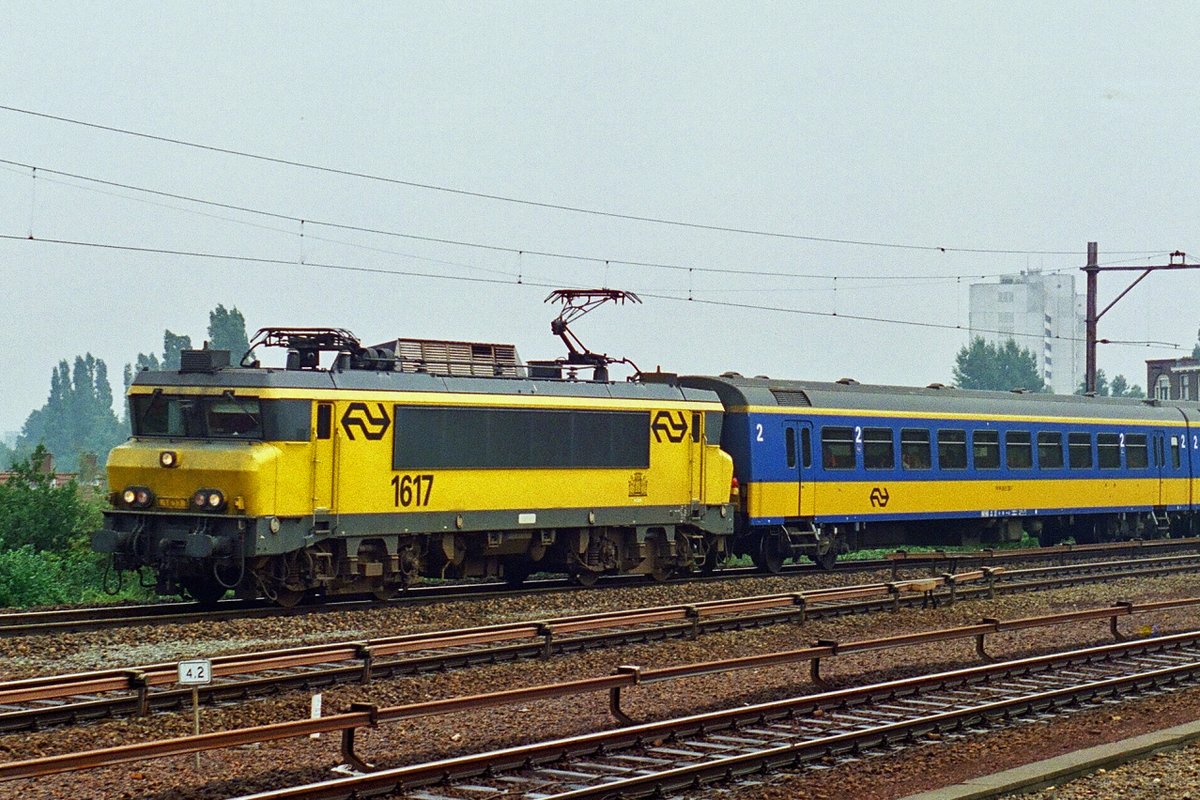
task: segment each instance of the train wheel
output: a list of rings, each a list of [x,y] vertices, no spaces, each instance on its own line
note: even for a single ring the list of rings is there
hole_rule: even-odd
[[[277,605],[283,608],[288,609],[296,607],[305,596],[305,592],[301,590],[293,590],[281,588],[276,591],[276,595],[274,601]]]
[[[183,578],[180,582],[187,594],[200,605],[209,608],[213,607],[226,594],[226,588],[221,586],[213,580],[207,580],[200,578]]]
[[[580,569],[572,574],[572,578],[581,586],[588,588],[595,586],[599,578],[600,573],[585,569]]]
[[[760,571],[778,575],[782,570],[786,557],[781,547],[779,537],[773,534],[766,534],[761,536],[757,547],[751,555],[755,565]]]
[[[837,552],[832,546],[823,553],[809,555],[809,558],[822,570],[828,571],[834,568],[837,558]]]

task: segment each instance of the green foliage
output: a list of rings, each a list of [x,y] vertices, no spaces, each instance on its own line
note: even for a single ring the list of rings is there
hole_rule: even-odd
[[[1200,331],[1198,331],[1197,337],[1198,339],[1197,344],[1194,345],[1191,358],[1195,359],[1200,360]]]
[[[169,329],[164,331],[163,353],[161,365],[162,370],[178,370],[180,365],[180,351],[192,348],[190,336],[173,334]]]
[[[1135,384],[1131,386],[1123,375],[1118,375],[1113,378],[1110,384],[1103,369],[1096,369],[1096,396],[1104,396],[1138,398],[1146,397],[1141,387]],[[1086,393],[1086,380],[1078,386],[1075,394],[1081,395]]]
[[[16,463],[8,480],[0,486],[0,552],[28,545],[38,550],[66,551],[73,542],[84,538],[101,524],[99,501],[86,500],[75,482],[60,487],[54,486],[53,475],[37,470],[47,455],[47,450],[39,445],[27,461]]]
[[[81,453],[90,453],[99,457],[105,455],[126,437],[125,430],[112,410],[113,397],[105,363],[89,354],[75,358],[73,369],[64,358],[52,373],[49,397],[45,405],[31,413],[24,424],[17,448],[28,450],[43,444],[56,458],[56,468],[66,471],[76,471]]]
[[[14,464],[13,474],[0,487],[0,607],[20,607],[70,602],[93,602],[105,597],[102,587],[104,559],[89,551],[89,533],[101,525],[102,498],[88,497],[75,482],[59,487],[54,486],[53,476],[37,470],[48,452],[39,446],[28,459]],[[126,596],[145,595],[136,585],[125,591]]]
[[[27,545],[14,550],[0,551],[0,607],[23,607],[64,602],[65,597],[63,592],[61,558],[54,554],[38,552],[31,546]]]
[[[160,362],[156,355],[152,354],[147,354],[138,352],[135,365],[126,364],[124,371],[124,383],[126,390],[130,387],[136,374],[144,370],[160,370]]]
[[[243,314],[235,307],[227,311],[224,306],[219,304],[210,314],[208,332],[209,347],[214,349],[230,350],[232,362],[236,364],[249,348],[245,322]]]
[[[1038,373],[1034,355],[1028,349],[1020,348],[1011,337],[1002,346],[986,341],[981,337],[976,337],[969,345],[962,348],[957,355],[953,373],[956,386],[965,389],[1000,390],[1024,389],[1041,392],[1046,390],[1044,382]]]

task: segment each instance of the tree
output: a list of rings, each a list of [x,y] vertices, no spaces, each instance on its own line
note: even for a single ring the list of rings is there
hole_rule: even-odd
[[[50,393],[45,405],[28,416],[18,440],[18,449],[28,451],[41,444],[56,457],[60,468],[69,471],[77,470],[81,453],[92,453],[101,458],[125,438],[125,431],[112,410],[113,396],[105,363],[89,354],[75,358],[72,368],[64,358],[52,373]]]
[[[1115,376],[1110,384],[1103,369],[1096,369],[1096,396],[1103,396],[1141,398],[1145,396],[1141,387],[1135,384],[1129,385],[1127,379],[1122,375]],[[1082,395],[1086,393],[1086,380],[1077,389],[1075,394]]]
[[[986,341],[981,337],[976,337],[968,346],[964,346],[957,355],[954,370],[955,386],[966,389],[1002,390],[1022,389],[1041,392],[1046,390],[1044,382],[1037,370],[1036,359],[1029,349],[1019,347],[1013,338],[1000,345]]]
[[[38,445],[27,460],[13,464],[13,470],[8,480],[0,486],[0,552],[28,546],[37,551],[64,551],[100,524],[98,509],[80,496],[78,487],[73,481],[64,486],[55,486],[53,474],[42,471],[41,467],[49,453],[45,447]]]
[[[1200,360],[1200,330],[1198,330],[1197,339],[1198,339],[1197,344],[1194,345],[1192,353],[1192,358],[1195,359]]]
[[[161,365],[162,370],[178,370],[180,366],[180,351],[192,348],[190,336],[173,334],[168,328],[164,333],[163,355]]]
[[[158,370],[160,367],[160,363],[156,355],[141,353],[139,352],[134,365],[126,363],[124,371],[124,384],[127,391],[132,384],[133,380],[137,373],[146,370]]]
[[[1112,379],[1111,388],[1111,396],[1116,397],[1143,398],[1145,395],[1141,387],[1135,384],[1130,386],[1125,377],[1119,374]]]
[[[235,307],[227,311],[223,305],[218,305],[209,315],[208,339],[210,347],[214,349],[230,350],[232,362],[236,364],[249,348],[249,344],[243,314]]]

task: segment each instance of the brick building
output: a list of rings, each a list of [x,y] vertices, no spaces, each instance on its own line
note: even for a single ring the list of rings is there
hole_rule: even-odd
[[[1200,360],[1190,357],[1175,359],[1147,360],[1147,397],[1164,400],[1200,400]]]

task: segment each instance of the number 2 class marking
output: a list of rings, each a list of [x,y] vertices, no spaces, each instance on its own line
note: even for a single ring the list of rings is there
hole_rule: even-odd
[[[764,442],[763,425],[760,423],[756,425],[756,442]]]
[[[390,483],[393,489],[394,507],[428,506],[435,477],[431,474],[393,476]]]

